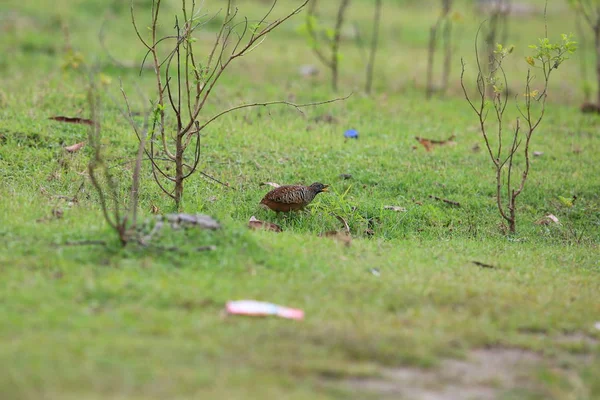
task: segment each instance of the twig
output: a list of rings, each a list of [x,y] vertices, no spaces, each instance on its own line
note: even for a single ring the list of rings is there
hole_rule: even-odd
[[[86,240],[72,241],[68,241],[61,243],[56,243],[53,245],[64,246],[73,246],[92,245],[98,245],[105,246],[108,244],[104,241],[102,240],[98,240],[88,239]]]
[[[177,246],[176,246],[149,245],[148,247],[152,247],[150,248],[161,251],[176,252],[182,251],[185,250]],[[200,246],[193,249],[194,251],[199,252],[210,251],[214,251],[218,248],[214,245],[206,245],[204,246]]]
[[[344,97],[340,97],[324,101],[308,103],[298,104],[286,101],[280,101],[262,102],[244,104],[233,107],[223,111],[215,115],[206,121],[199,129],[201,130],[203,129],[212,122],[217,119],[221,116],[225,114],[239,109],[251,107],[266,106],[281,104],[290,106],[295,108],[303,115],[305,115],[301,108],[305,108],[310,106],[314,106],[332,103],[345,100],[349,98],[353,93],[352,92]]]
[[[212,176],[202,171],[200,171],[201,174],[207,178],[214,181],[215,182],[222,185],[223,186],[233,190],[237,190],[235,188],[231,186],[227,183],[224,183],[220,181]]]
[[[350,229],[348,224],[346,220],[340,216],[334,214],[334,215],[344,226],[345,230],[348,234],[350,233]]]
[[[470,261],[474,264],[480,267],[485,268],[492,269],[496,269],[497,267],[493,265],[489,264],[487,264],[477,261]]]
[[[438,197],[433,195],[429,195],[429,198],[435,199],[436,200],[441,201],[454,206],[460,207],[461,205],[459,202],[450,200],[448,199]]]

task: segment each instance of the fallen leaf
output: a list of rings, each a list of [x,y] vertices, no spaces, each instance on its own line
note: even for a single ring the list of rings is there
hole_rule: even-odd
[[[560,223],[558,218],[552,214],[549,214],[547,215],[535,222],[535,224],[542,225],[551,225],[549,224],[553,223],[559,224]]]
[[[444,140],[440,140],[428,139],[416,136],[415,138],[425,149],[428,152],[432,150],[434,146],[447,146],[456,145],[456,142],[452,139],[455,139],[455,135],[451,135],[448,139]]]
[[[49,182],[55,180],[60,180],[62,175],[61,175],[60,171],[56,170],[57,171],[54,171],[45,179]]]
[[[112,80],[110,76],[106,75],[107,74],[100,73],[98,77],[99,77],[100,83],[107,86],[111,84]]]
[[[259,186],[262,186],[266,185],[271,186],[275,188],[280,188],[278,187],[282,186],[277,183],[271,182],[261,182]]]
[[[415,138],[425,149],[428,153],[433,147],[433,146],[430,140],[418,137],[415,137]]]
[[[55,116],[49,118],[50,120],[54,120],[59,122],[72,123],[80,124],[93,125],[93,120],[83,118],[75,117]]]
[[[195,247],[195,251],[201,252],[206,251],[214,251],[218,248],[214,245],[207,245],[203,246],[200,246],[196,248]]]
[[[370,271],[372,274],[378,277],[381,275],[380,272],[381,271],[377,268],[371,268]]]
[[[333,231],[328,231],[320,235],[322,237],[327,237],[338,240],[348,247],[351,245],[352,239],[349,233],[345,232]]]
[[[281,227],[273,223],[265,221],[258,220],[255,216],[251,216],[250,221],[249,219],[248,227],[251,229],[257,230],[262,229],[268,230],[276,232],[281,232],[283,231]]]
[[[343,225],[346,233],[349,234],[350,234],[350,229],[348,224],[346,220],[340,216],[336,215],[334,215]]]
[[[533,154],[534,157],[539,157],[543,155],[544,153],[540,151],[534,151]]]
[[[161,211],[159,207],[153,204],[151,204],[150,210],[152,214],[160,214]]]
[[[78,143],[68,146],[64,147],[67,152],[73,153],[78,151],[84,146],[86,142],[85,141],[83,142]]]
[[[62,209],[58,208],[53,208],[52,211],[52,215],[57,219],[58,219],[62,218],[64,213]]]
[[[407,212],[407,209],[403,207],[397,206],[388,205],[384,206],[384,209],[389,210],[391,210],[397,212]]]

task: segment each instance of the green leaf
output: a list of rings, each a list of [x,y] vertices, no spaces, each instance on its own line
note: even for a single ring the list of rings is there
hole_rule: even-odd
[[[525,58],[527,63],[532,66],[535,66],[535,61],[533,57],[529,56]]]

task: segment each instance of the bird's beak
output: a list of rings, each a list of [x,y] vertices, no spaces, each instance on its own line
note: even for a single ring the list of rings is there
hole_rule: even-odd
[[[323,189],[322,188],[322,192],[328,192],[328,189],[329,185],[325,185]]]

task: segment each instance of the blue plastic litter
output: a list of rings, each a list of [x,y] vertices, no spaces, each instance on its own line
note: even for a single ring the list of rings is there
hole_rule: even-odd
[[[349,129],[345,131],[344,136],[345,138],[358,139],[358,131],[354,129]]]

